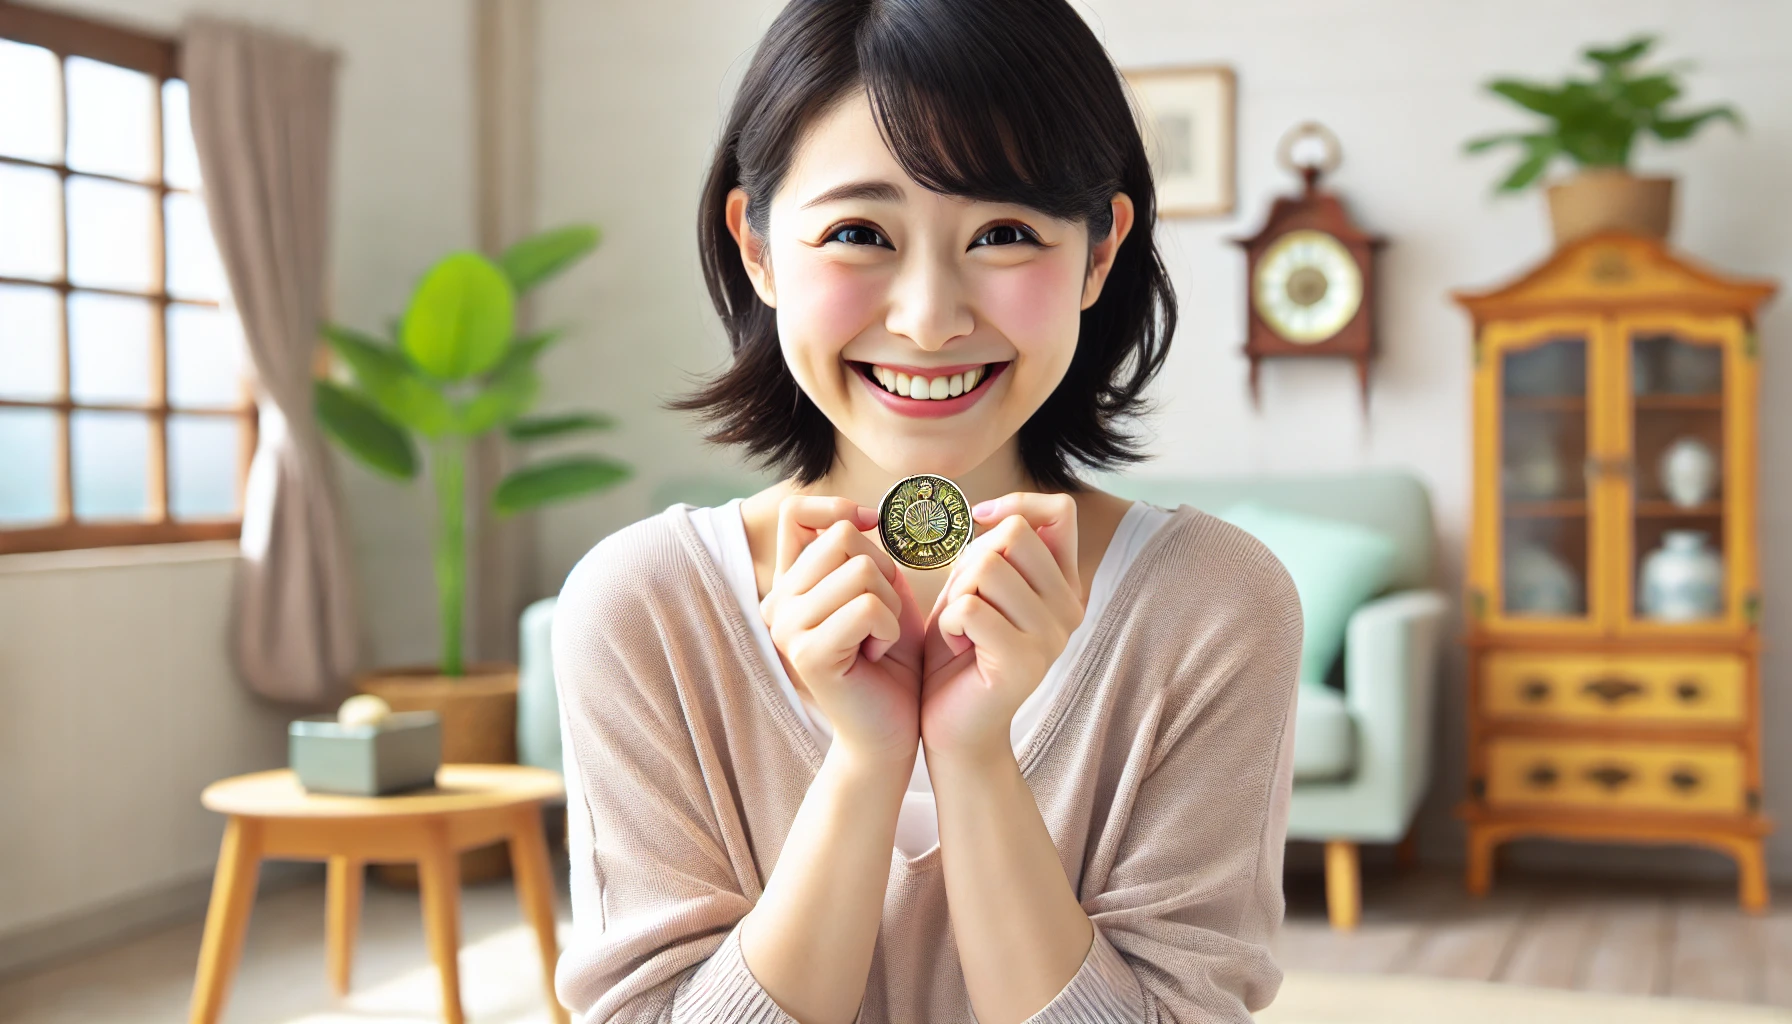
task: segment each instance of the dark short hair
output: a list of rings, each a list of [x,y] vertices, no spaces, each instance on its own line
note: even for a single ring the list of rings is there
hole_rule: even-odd
[[[1135,207],[1134,227],[1122,243],[1098,301],[1082,311],[1076,352],[1061,382],[1019,431],[1021,458],[1034,480],[1068,490],[1081,490],[1074,464],[1101,469],[1144,460],[1141,442],[1123,424],[1145,410],[1144,390],[1163,364],[1178,316],[1175,295],[1154,241],[1155,195],[1148,159],[1117,69],[1089,28],[1066,0],[791,0],[768,29],[738,89],[703,189],[697,229],[703,272],[732,347],[731,365],[668,406],[701,414],[712,442],[739,445],[765,467],[810,484],[829,471],[835,455],[835,429],[793,378],[779,348],[775,311],[757,296],[725,219],[727,195],[737,184],[748,194],[748,227],[764,239],[771,202],[811,121],[855,88],[866,89],[885,144],[913,180],[936,193],[1025,206],[1088,225],[1092,242],[1110,232],[1112,194],[1125,191]]]

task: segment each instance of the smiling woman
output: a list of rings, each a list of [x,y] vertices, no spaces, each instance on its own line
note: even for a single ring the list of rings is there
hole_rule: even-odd
[[[678,504],[597,544],[566,578],[551,633],[565,727],[576,936],[558,967],[559,995],[587,1021],[804,1024],[1131,1024],[1161,1020],[1247,1021],[1280,981],[1266,942],[1281,913],[1280,859],[1291,772],[1290,718],[1301,636],[1299,603],[1286,571],[1249,535],[1197,510],[1126,501],[1083,484],[1078,474],[1143,458],[1131,426],[1175,328],[1175,302],[1154,242],[1154,184],[1118,72],[1066,0],[790,0],[766,34],[736,96],[704,191],[698,233],[706,279],[733,349],[729,365],[677,406],[709,419],[712,440],[740,446],[784,477],[763,492],[707,509]],[[954,553],[886,550],[879,505],[924,546],[952,532]]]

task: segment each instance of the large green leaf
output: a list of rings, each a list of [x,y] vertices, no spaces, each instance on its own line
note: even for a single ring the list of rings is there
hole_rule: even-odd
[[[515,420],[507,428],[508,437],[516,441],[533,441],[575,432],[610,430],[617,425],[613,417],[600,413],[570,413]]]
[[[1620,87],[1625,100],[1636,107],[1651,110],[1679,96],[1681,91],[1679,86],[1671,75],[1656,74],[1628,80]]]
[[[513,244],[499,257],[499,264],[517,292],[529,289],[562,270],[594,249],[602,236],[596,225],[573,225],[542,232]]]
[[[526,412],[535,400],[539,391],[539,377],[532,365],[520,362],[508,366],[504,371],[494,376],[486,386],[462,408],[458,430],[468,436],[477,436]]]
[[[518,365],[532,366],[541,352],[557,341],[564,332],[564,328],[550,328],[513,340],[508,347],[504,357],[493,372],[495,376],[503,375]]]
[[[357,395],[328,381],[314,381],[314,409],[321,427],[348,451],[374,470],[398,479],[408,480],[416,476],[418,468],[417,455],[409,434],[386,418],[377,408]]]
[[[427,436],[438,437],[454,427],[454,417],[450,402],[428,381],[423,379],[398,350],[365,334],[338,325],[326,325],[322,330],[331,347],[349,366],[359,386],[388,417]]]
[[[456,252],[442,259],[426,273],[413,295],[401,327],[401,344],[404,351],[419,368],[439,380],[458,381],[490,371],[503,357],[514,325],[514,294],[510,282],[497,266],[475,252]]]
[[[1738,128],[1742,127],[1741,116],[1730,106],[1720,106],[1697,111],[1682,117],[1657,119],[1650,128],[1663,141],[1679,141],[1689,137],[1706,122],[1717,119],[1727,120]]]
[[[544,462],[517,470],[501,482],[493,496],[493,507],[501,515],[509,515],[545,504],[609,488],[629,477],[633,469],[624,463],[598,457],[574,456]]]
[[[1558,117],[1568,111],[1568,100],[1563,92],[1512,79],[1497,79],[1487,85],[1489,90],[1510,100],[1529,110],[1552,117]]]
[[[1620,65],[1628,63],[1642,56],[1656,42],[1652,35],[1641,35],[1618,47],[1608,48],[1591,47],[1583,51],[1585,57],[1589,60],[1604,65]]]
[[[1550,160],[1558,154],[1557,144],[1553,138],[1546,136],[1535,136],[1528,145],[1529,153],[1497,187],[1502,191],[1518,191],[1533,183],[1546,168]]]

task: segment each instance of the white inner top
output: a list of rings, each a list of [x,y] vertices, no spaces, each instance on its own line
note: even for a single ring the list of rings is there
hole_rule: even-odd
[[[799,720],[803,722],[824,752],[830,746],[833,731],[822,710],[794,688],[760,613],[756,579],[738,498],[716,507],[687,507],[687,515],[735,595],[763,659]],[[1136,500],[1121,520],[1096,571],[1082,622],[1069,638],[1066,647],[1016,713],[1011,726],[1011,740],[1017,752],[1038,725],[1129,566],[1148,539],[1172,517],[1170,511]],[[922,749],[918,754],[896,825],[895,844],[910,860],[925,854],[938,844],[937,811]]]

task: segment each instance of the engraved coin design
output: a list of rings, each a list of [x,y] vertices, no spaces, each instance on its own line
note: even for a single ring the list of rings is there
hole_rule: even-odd
[[[880,507],[879,532],[885,548],[896,561],[911,568],[929,569],[948,565],[971,538],[971,518],[968,504],[961,490],[947,478],[931,474],[919,474],[902,479],[885,494]]]

